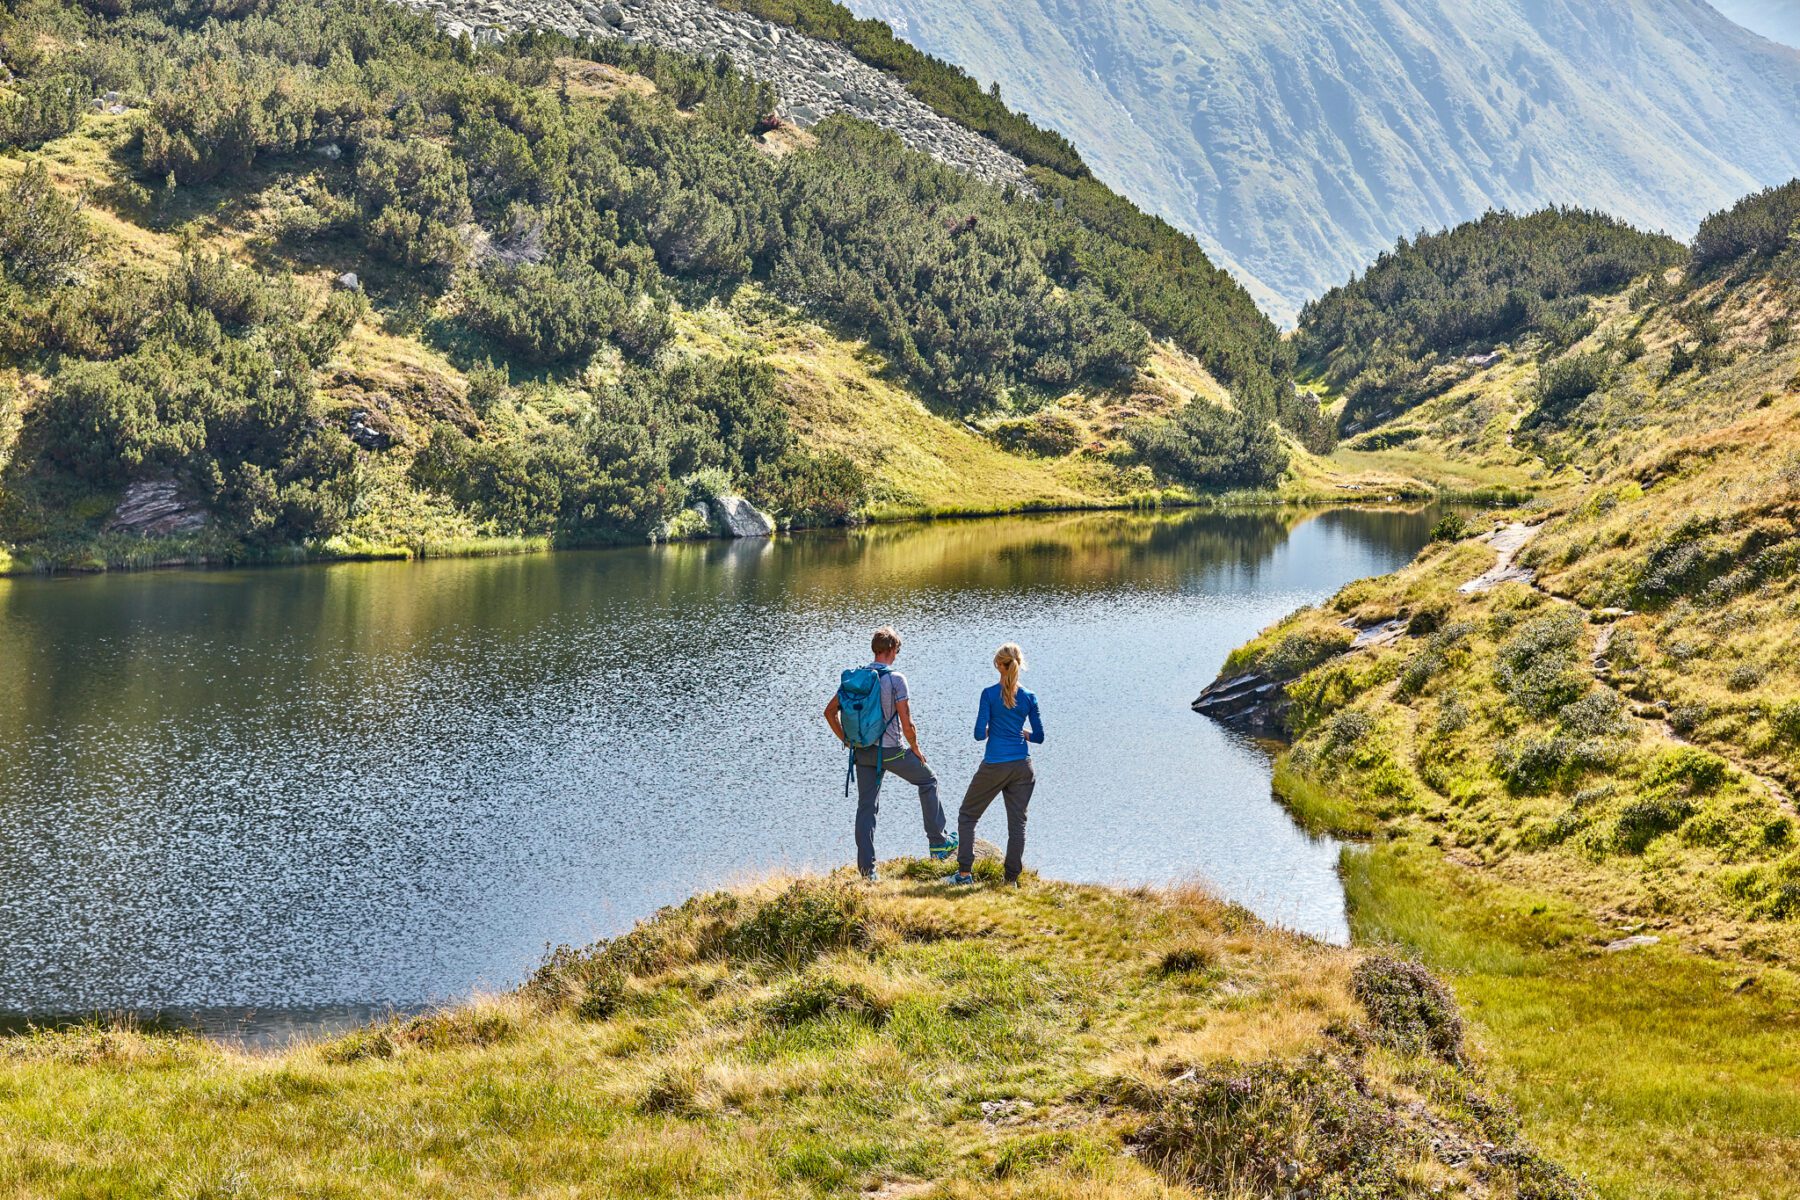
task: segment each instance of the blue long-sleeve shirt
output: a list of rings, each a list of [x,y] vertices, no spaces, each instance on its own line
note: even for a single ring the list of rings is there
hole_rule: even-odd
[[[986,742],[984,762],[1001,763],[1021,761],[1029,757],[1028,742],[1041,743],[1046,739],[1036,696],[1022,687],[1016,690],[1014,707],[1006,708],[1000,684],[994,684],[982,692],[974,729],[974,740]],[[1030,723],[1029,735],[1024,731],[1028,718]]]

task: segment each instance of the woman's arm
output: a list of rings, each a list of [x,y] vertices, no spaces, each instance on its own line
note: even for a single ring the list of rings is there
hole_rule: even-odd
[[[985,690],[980,697],[973,735],[975,741],[986,741],[988,734],[989,727],[988,698]]]
[[[1028,714],[1031,727],[1029,742],[1042,744],[1045,739],[1044,729],[1041,714],[1036,697],[1034,695]]]

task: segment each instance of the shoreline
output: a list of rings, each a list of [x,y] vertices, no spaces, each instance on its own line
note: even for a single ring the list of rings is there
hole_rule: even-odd
[[[376,543],[354,538],[335,538],[316,546],[296,545],[256,551],[206,535],[154,538],[118,535],[110,545],[98,538],[51,561],[18,547],[0,546],[0,579],[89,575],[189,569],[200,570],[331,565],[337,563],[500,557],[657,544],[683,544],[735,540],[716,536],[660,540],[631,538],[560,541],[553,535],[494,535],[406,545]],[[853,524],[780,530],[774,536],[853,531],[857,529],[1030,516],[1198,511],[1241,512],[1275,509],[1334,509],[1421,506],[1438,503],[1490,506],[1517,503],[1520,494],[1506,489],[1482,489],[1475,491],[1394,488],[1348,493],[1229,492],[1187,499],[1159,496],[1144,500],[960,510],[947,508],[886,511]]]

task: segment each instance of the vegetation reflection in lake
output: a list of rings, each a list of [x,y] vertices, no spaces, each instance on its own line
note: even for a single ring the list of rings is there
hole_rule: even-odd
[[[852,533],[482,560],[0,581],[0,899],[0,1012],[201,1012],[209,1024],[306,1024],[306,1015],[413,1006],[519,980],[551,942],[592,940],[699,889],[775,868],[832,868],[853,858],[842,757],[818,715],[840,669],[866,659],[869,629],[897,624],[924,744],[952,811],[980,752],[969,731],[994,644],[1023,642],[1046,716],[1027,865],[1062,878],[1119,881],[1203,880],[1269,918],[1332,940],[1346,937],[1335,845],[1307,838],[1270,799],[1266,757],[1187,708],[1232,647],[1292,608],[1407,560],[1426,539],[1430,514],[1353,510],[1314,514],[1065,515],[878,527]],[[884,857],[923,849],[912,797],[890,781],[877,843]]]

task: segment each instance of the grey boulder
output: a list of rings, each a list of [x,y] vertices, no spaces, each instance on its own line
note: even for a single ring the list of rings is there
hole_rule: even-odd
[[[722,496],[715,499],[712,504],[714,520],[724,534],[734,538],[751,538],[772,536],[775,530],[774,520],[742,498],[733,496]]]

